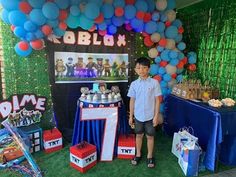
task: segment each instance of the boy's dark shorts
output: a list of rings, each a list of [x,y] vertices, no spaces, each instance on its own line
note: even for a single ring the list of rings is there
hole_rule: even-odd
[[[135,120],[135,133],[138,134],[142,134],[144,133],[149,136],[154,136],[155,134],[155,127],[153,127],[153,120],[145,121],[146,122],[141,122],[136,119]]]

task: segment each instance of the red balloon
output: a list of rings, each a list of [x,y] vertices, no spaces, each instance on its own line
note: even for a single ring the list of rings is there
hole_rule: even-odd
[[[178,33],[182,34],[184,32],[184,28],[182,26],[178,28]]]
[[[126,4],[131,4],[132,6],[135,2],[135,0],[125,0]]]
[[[18,44],[20,49],[24,51],[28,50],[29,48],[29,44],[28,43],[24,41],[20,41]]]
[[[47,25],[44,25],[44,27],[43,25],[41,29],[43,33],[47,36],[52,33],[52,29],[51,26]]]
[[[116,7],[115,10],[115,14],[118,18],[119,17],[123,16],[124,12],[124,9],[121,7]]]
[[[142,20],[144,18],[145,14],[143,11],[138,11],[136,14],[136,18]]]
[[[141,33],[143,37],[149,36],[149,34],[143,31],[142,33]]]
[[[158,64],[162,67],[164,67],[169,63],[166,61],[162,61]]]
[[[68,15],[67,11],[65,10],[60,10],[59,13],[59,20],[62,21],[66,20],[66,19]]]
[[[10,27],[12,32],[14,31],[15,27],[14,25],[10,25],[12,26]]]
[[[161,104],[163,101],[163,96],[159,96],[159,100]]]
[[[175,73],[170,76],[174,79],[177,77],[177,74]]]
[[[195,71],[196,69],[196,65],[194,64],[190,64],[188,67],[189,70],[191,71]]]
[[[150,36],[149,35],[144,38],[144,42],[145,46],[150,47],[154,44],[152,41]]]
[[[19,8],[23,13],[28,14],[31,12],[32,8],[28,2],[22,1],[24,2],[20,2],[19,4]]]
[[[102,13],[101,12],[97,18],[95,18],[94,22],[98,24],[103,22],[104,21],[104,17]]]
[[[99,35],[104,36],[107,34],[107,30],[100,30],[98,31]]]
[[[165,38],[161,38],[159,42],[159,45],[163,47],[165,47],[167,43],[167,40]]]
[[[167,27],[171,26],[171,22],[170,21],[166,21],[165,24],[166,28]]]
[[[180,69],[184,67],[184,62],[181,60],[177,65],[176,67],[179,69]]]
[[[151,20],[152,16],[150,13],[145,13],[144,18],[143,17],[144,22],[149,22]]]
[[[36,39],[38,40],[31,41],[30,44],[32,48],[36,50],[40,50],[44,48],[44,40],[42,39]]]
[[[60,22],[59,24],[59,28],[63,30],[66,30],[67,28],[67,24],[64,22]]]
[[[179,61],[181,61],[185,64],[183,65],[187,64],[188,59],[186,58],[188,57],[184,57],[184,58]]]
[[[156,75],[152,78],[159,81],[159,83],[162,79],[163,78],[159,75]]]

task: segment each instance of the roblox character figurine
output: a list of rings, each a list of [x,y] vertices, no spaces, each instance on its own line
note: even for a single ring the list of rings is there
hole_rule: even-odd
[[[62,59],[57,59],[56,62],[55,68],[56,72],[56,76],[59,77],[63,77],[63,74],[66,69],[66,68]]]
[[[85,65],[83,62],[83,58],[82,57],[78,57],[78,60],[76,64],[75,65],[75,73],[73,73],[77,76],[82,77],[86,76],[86,72]]]
[[[93,63],[93,58],[92,57],[88,57],[88,62],[86,66],[87,70],[87,77],[96,77],[95,73],[94,72],[94,68],[96,68],[96,65],[94,61]]]
[[[74,69],[73,58],[69,57],[68,60],[67,64],[66,62],[67,71],[66,76],[69,77],[73,77],[74,75]]]
[[[114,63],[112,65],[112,76],[114,77],[118,77],[119,74],[118,65],[116,61],[114,61]]]
[[[126,67],[125,61],[122,61],[122,62],[119,67],[120,75],[121,76],[126,76],[126,71],[127,65]]]
[[[104,76],[106,77],[110,77],[111,75],[110,69],[111,67],[109,63],[109,59],[105,59],[105,62],[103,66],[104,66],[104,72],[105,70]]]
[[[103,62],[103,58],[97,58],[97,62],[96,66],[97,72],[97,77],[101,77],[102,75],[102,73],[104,69]]]

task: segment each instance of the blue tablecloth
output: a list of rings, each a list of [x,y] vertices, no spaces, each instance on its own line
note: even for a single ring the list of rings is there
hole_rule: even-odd
[[[92,144],[96,145],[98,158],[100,157],[101,150],[103,137],[105,120],[99,120],[81,121],[80,119],[80,115],[81,107],[86,108],[91,107],[89,106],[98,107],[102,105],[105,107],[110,107],[110,106],[114,107],[118,107],[118,119],[117,135],[115,144],[114,155],[118,154],[117,153],[117,139],[120,134],[126,134],[130,133],[130,128],[128,124],[128,122],[125,105],[124,105],[122,100],[110,102],[105,102],[101,103],[97,102],[91,102],[91,103],[86,101],[78,100],[76,113],[75,118],[73,134],[72,143],[74,146],[82,141],[86,141]]]
[[[187,100],[177,97],[173,95],[169,95],[166,99],[166,108],[164,124],[164,129],[167,134],[172,135],[176,132],[181,128],[185,126],[189,126],[193,127],[194,131],[194,135],[199,138],[199,143],[202,148],[206,152],[204,160],[204,164],[207,169],[214,171],[215,169],[215,163],[218,157],[225,157],[230,154],[224,150],[224,136],[231,136],[236,137],[236,127],[235,129],[236,121],[236,107],[226,108],[215,108],[211,107],[205,103],[199,103]],[[234,159],[230,159],[231,161],[224,160],[224,164],[236,164],[236,158]],[[236,150],[232,149],[230,153],[236,154]],[[233,146],[232,142],[230,146]]]

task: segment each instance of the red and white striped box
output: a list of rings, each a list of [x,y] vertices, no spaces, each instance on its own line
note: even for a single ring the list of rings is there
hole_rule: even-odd
[[[56,128],[52,128],[54,129],[48,130],[43,131],[43,141],[44,149],[46,153],[49,153],[62,149],[63,144],[62,141],[62,135],[60,131]]]
[[[118,141],[118,153],[117,157],[121,159],[132,159],[135,155],[135,135],[133,134],[129,134],[131,135],[120,135]]]
[[[84,173],[91,168],[96,165],[97,161],[97,155],[96,146],[93,145],[86,142],[85,142],[78,144],[71,147],[70,148],[70,166],[74,168],[83,173]]]

